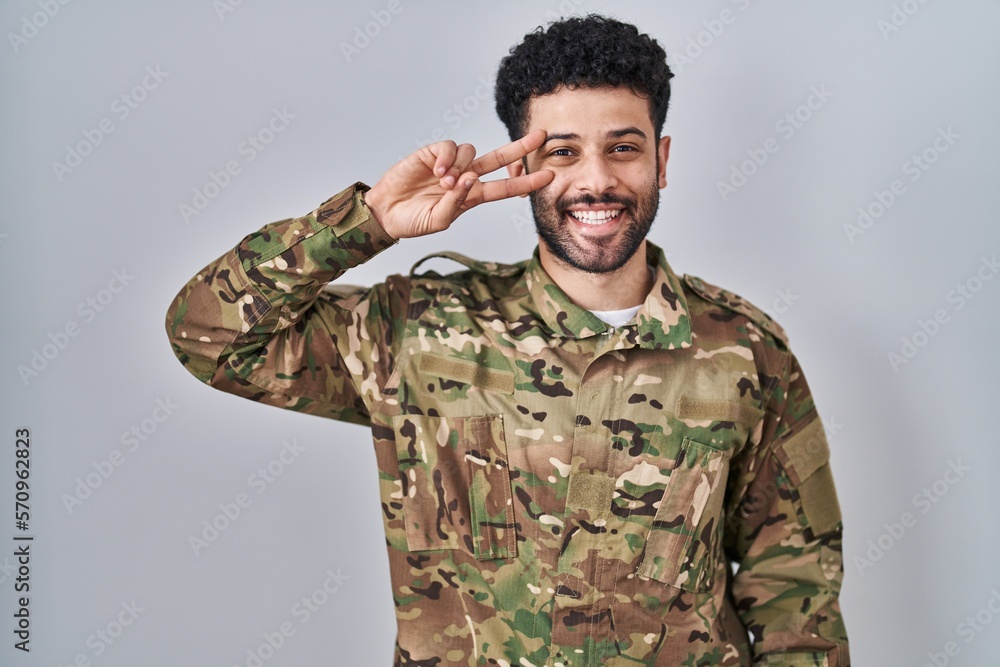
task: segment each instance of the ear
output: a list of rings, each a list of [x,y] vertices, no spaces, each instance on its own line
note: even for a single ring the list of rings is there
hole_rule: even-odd
[[[663,136],[659,141],[657,148],[659,160],[658,181],[658,186],[661,190],[667,186],[666,174],[666,167],[668,162],[671,136]]]
[[[516,178],[526,173],[525,170],[524,160],[523,158],[505,166],[507,170],[510,178]],[[529,196],[526,194],[517,195],[523,198]]]

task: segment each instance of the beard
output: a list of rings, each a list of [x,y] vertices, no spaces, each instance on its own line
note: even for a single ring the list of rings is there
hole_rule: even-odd
[[[572,198],[561,198],[554,201],[543,193],[544,189],[530,192],[530,200],[538,234],[554,256],[575,269],[590,273],[603,274],[614,272],[626,264],[636,252],[649,232],[657,213],[660,193],[655,177],[646,189],[641,191],[636,198],[607,193],[599,197],[584,195]],[[601,205],[615,204],[625,207],[619,216],[625,216],[625,228],[611,239],[576,239],[566,218],[570,207],[577,205]]]

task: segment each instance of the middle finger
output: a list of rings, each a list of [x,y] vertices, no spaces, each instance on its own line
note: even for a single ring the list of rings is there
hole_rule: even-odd
[[[536,130],[521,138],[486,154],[475,160],[470,169],[480,175],[487,174],[519,160],[540,147],[545,141],[547,134],[544,130]]]

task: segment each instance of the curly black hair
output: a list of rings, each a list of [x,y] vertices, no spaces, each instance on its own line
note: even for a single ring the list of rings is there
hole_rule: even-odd
[[[656,40],[641,32],[633,25],[600,15],[591,14],[585,17],[570,17],[551,24],[546,30],[541,27],[526,35],[522,43],[511,48],[510,53],[500,63],[495,85],[496,111],[513,141],[525,133],[528,103],[531,97],[550,93],[561,86],[576,87],[624,86],[649,100],[651,119],[659,140],[666,117],[671,92],[670,81],[673,75],[666,61],[666,53]]]

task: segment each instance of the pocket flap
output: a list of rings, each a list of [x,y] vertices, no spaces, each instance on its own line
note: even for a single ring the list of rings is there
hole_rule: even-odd
[[[684,436],[683,440],[647,538],[643,554],[637,566],[636,573],[675,587],[694,592],[704,592],[712,587],[717,563],[724,497],[731,450],[718,450]]]
[[[502,414],[461,417],[443,417],[413,414],[392,417],[399,468],[400,491],[408,550],[412,552],[439,549],[466,550],[480,560],[515,558],[517,554],[516,527]]]
[[[799,486],[822,466],[829,461],[830,451],[821,420],[817,417],[805,427],[775,447],[774,453],[794,484]]]

